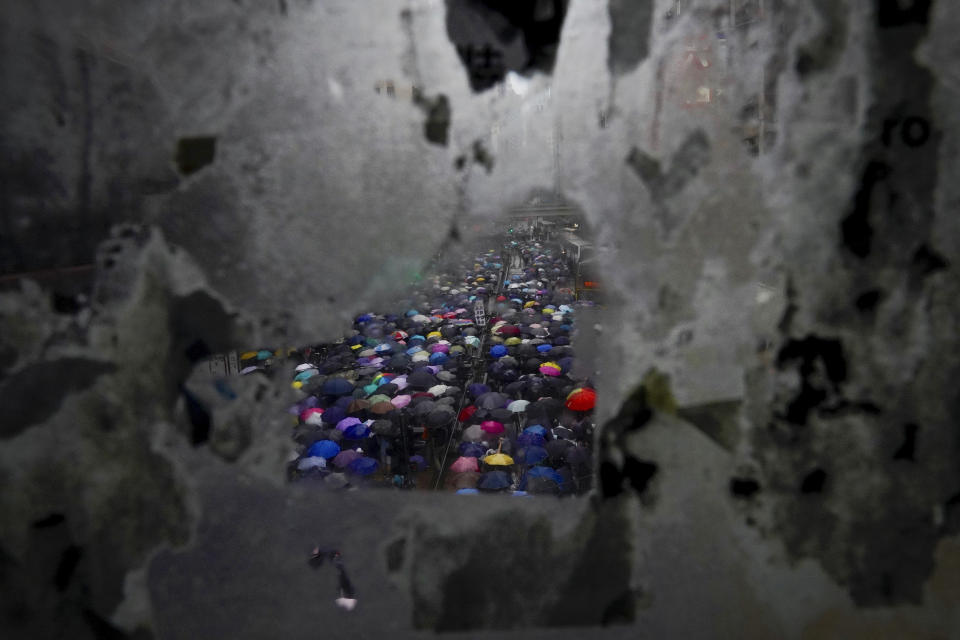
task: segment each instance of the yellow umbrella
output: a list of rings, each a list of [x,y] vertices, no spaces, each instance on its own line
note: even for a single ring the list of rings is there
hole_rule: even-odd
[[[253,351],[247,351],[249,352],[244,352],[240,357],[241,360],[245,360],[257,357],[258,353],[259,352]]]
[[[508,346],[512,346],[517,345],[522,343],[521,339],[515,336],[507,339],[504,343],[504,344]]]
[[[476,282],[485,282],[485,278],[483,277],[478,277],[476,280]]]
[[[295,381],[290,385],[295,389],[301,389],[303,385],[304,384],[300,381]]]
[[[428,339],[434,337],[441,338],[442,334],[438,331],[433,331],[429,333],[426,336]]]
[[[515,463],[514,462],[513,458],[506,454],[500,452],[502,445],[502,437],[498,446],[497,453],[486,456],[483,460],[486,464],[493,466],[509,466]]]
[[[524,308],[528,308],[539,305],[540,304],[536,301],[529,301],[524,304]]]

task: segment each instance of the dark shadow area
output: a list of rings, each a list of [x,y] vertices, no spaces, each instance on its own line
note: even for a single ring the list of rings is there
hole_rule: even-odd
[[[527,75],[536,71],[552,73],[563,24],[567,9],[568,0],[447,0],[447,32],[467,72],[471,88],[475,92],[483,91],[504,80],[507,73],[511,71]]]

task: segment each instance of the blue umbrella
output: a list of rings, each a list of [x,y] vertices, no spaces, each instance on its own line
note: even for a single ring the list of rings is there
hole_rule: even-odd
[[[473,495],[480,494],[478,490],[474,488],[463,488],[456,491],[455,493],[461,495]]]
[[[537,424],[526,427],[527,428],[523,429],[523,433],[529,433],[538,434],[543,437],[545,437],[547,433],[547,429],[541,425]]]
[[[419,346],[414,345],[405,350],[407,355],[412,355],[421,351],[423,351],[423,349]]]
[[[423,469],[427,467],[427,463],[423,456],[418,455],[414,455],[409,458],[410,463],[416,465],[418,469]]]
[[[535,465],[543,461],[548,457],[548,453],[545,448],[538,446],[528,446],[523,451],[522,462],[528,465]]]
[[[535,466],[528,470],[526,474],[527,478],[545,478],[553,481],[560,485],[563,481],[562,476],[555,470],[549,467],[543,466]]]
[[[511,493],[512,496],[525,497],[533,497],[525,491],[521,490],[516,490]]]
[[[351,346],[363,343],[364,339],[361,335],[355,335],[346,340],[346,344]]]
[[[474,383],[469,385],[467,389],[468,393],[474,398],[476,398],[490,391],[490,387],[484,384],[480,383]]]
[[[362,423],[352,425],[343,432],[343,438],[350,440],[360,440],[369,436],[370,430],[368,426]]]
[[[364,323],[368,322],[373,319],[372,315],[370,314],[364,314],[362,315],[357,317],[356,320],[357,323]]]
[[[393,350],[393,346],[389,343],[381,343],[374,348],[375,352],[382,354],[390,352]]]
[[[318,374],[318,369],[307,369],[297,374],[294,378],[295,381],[304,381]]]
[[[507,355],[508,351],[507,347],[501,344],[497,344],[490,348],[490,353],[493,357],[498,358]]]
[[[337,424],[341,420],[347,417],[346,411],[342,408],[337,406],[332,406],[323,413],[321,418],[323,422],[333,425]]]
[[[509,474],[504,471],[497,470],[482,474],[478,483],[478,488],[487,491],[499,491],[508,488],[511,484],[511,480]]]
[[[328,459],[335,457],[340,452],[340,448],[338,444],[330,440],[320,440],[313,443],[307,450],[305,457],[320,457]]]
[[[461,456],[478,458],[483,457],[487,449],[478,443],[470,442],[462,442],[459,447],[459,452]]]
[[[426,338],[422,335],[418,334],[416,334],[414,335],[408,339],[408,343],[413,345],[414,341],[422,342],[426,342]]]
[[[260,350],[257,354],[257,360],[265,360],[270,358],[274,355],[272,351],[266,350]]]
[[[534,446],[541,447],[545,443],[545,439],[540,433],[521,433],[517,438],[517,443],[524,446]]]
[[[432,354],[429,358],[429,363],[438,365],[443,364],[449,360],[449,356],[445,353],[441,352],[437,352]]]
[[[376,460],[366,457],[362,457],[354,460],[347,465],[347,470],[355,474],[362,476],[368,476],[375,472],[379,466]]]
[[[345,395],[351,393],[354,389],[354,385],[348,380],[344,378],[330,378],[323,383],[321,390],[323,394],[330,395]]]
[[[352,396],[345,396],[337,399],[333,406],[338,407],[346,411],[352,403],[354,399]]]
[[[411,317],[417,315],[419,315],[419,311],[415,309],[410,309],[405,313],[406,317]]]
[[[552,347],[552,345],[548,344],[541,344],[537,346],[537,351],[541,353],[545,353],[551,351]]]

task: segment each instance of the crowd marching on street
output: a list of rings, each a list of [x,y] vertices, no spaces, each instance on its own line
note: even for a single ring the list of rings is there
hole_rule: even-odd
[[[446,490],[462,494],[501,492],[518,496],[582,494],[591,488],[593,416],[596,394],[591,380],[574,378],[572,341],[577,307],[592,303],[574,300],[570,264],[557,245],[536,240],[495,237],[458,256],[442,256],[388,314],[366,313],[355,318],[352,332],[337,343],[301,348],[292,384],[303,396],[289,411],[296,423],[292,435],[297,451],[288,468],[289,480],[337,490],[381,486],[403,489]],[[264,370],[272,350],[243,353],[244,375]]]

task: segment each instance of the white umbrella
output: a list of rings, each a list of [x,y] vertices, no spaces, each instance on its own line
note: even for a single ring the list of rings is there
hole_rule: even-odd
[[[507,405],[507,409],[515,413],[521,413],[525,411],[530,402],[526,400],[516,400]]]

